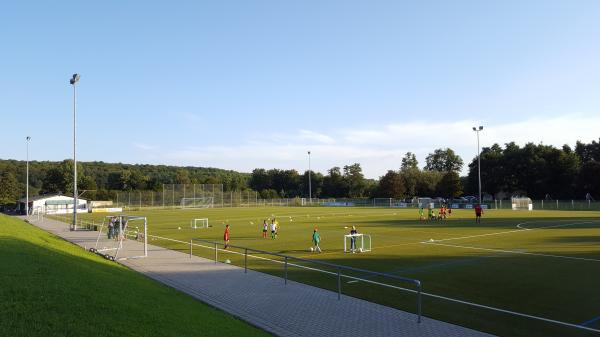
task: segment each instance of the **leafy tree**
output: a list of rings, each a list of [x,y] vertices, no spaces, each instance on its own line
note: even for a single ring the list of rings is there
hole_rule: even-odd
[[[592,160],[587,162],[582,166],[580,176],[579,183],[581,191],[579,197],[580,195],[583,200],[583,196],[589,192],[596,200],[600,199],[600,161]]]
[[[432,171],[444,172],[453,171],[458,172],[462,169],[463,163],[462,159],[450,148],[444,149],[437,149],[426,157],[426,165],[423,170]]]
[[[355,163],[355,164],[343,166],[344,174],[343,176],[348,190],[348,197],[361,197],[365,195],[366,184],[363,173],[362,174],[362,169],[359,163]]]
[[[396,172],[392,170],[388,170],[388,172],[384,176],[380,178],[376,194],[377,197],[392,198],[402,198],[405,194],[405,189],[404,182],[400,173]]]
[[[401,166],[401,171],[411,170],[418,169],[418,162],[414,153],[408,151],[402,159]]]
[[[0,205],[13,204],[17,201],[21,193],[20,189],[19,184],[15,176],[11,172],[5,171],[0,176]]]
[[[437,194],[444,197],[458,197],[463,193],[463,189],[460,177],[457,173],[453,171],[449,171],[444,174],[441,179],[437,185]]]

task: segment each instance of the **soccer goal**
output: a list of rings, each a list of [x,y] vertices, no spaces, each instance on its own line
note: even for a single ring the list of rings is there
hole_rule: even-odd
[[[98,227],[98,234],[95,246],[89,250],[112,261],[147,257],[148,248],[147,245],[147,217],[119,215],[117,216],[106,216],[103,220],[102,224]]]
[[[181,207],[182,209],[191,208],[210,208],[214,206],[214,197],[201,197],[199,198],[182,198],[181,201]]]
[[[533,210],[533,204],[531,199],[527,197],[513,197],[512,199],[511,197],[512,210],[529,210],[529,211]]]
[[[372,246],[372,242],[370,234],[364,234],[360,233],[358,234],[352,234],[344,235],[344,252],[353,252],[352,242],[353,238],[355,241],[355,245],[354,249],[360,252],[367,252],[371,251]]]
[[[195,229],[202,228],[207,228],[209,227],[209,223],[208,218],[199,218],[195,219],[192,219],[191,222],[191,228]]]

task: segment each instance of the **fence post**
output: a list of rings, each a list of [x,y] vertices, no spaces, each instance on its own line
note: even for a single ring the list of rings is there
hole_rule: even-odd
[[[341,300],[341,269],[339,266],[337,269],[337,274],[338,292],[338,300]]]
[[[214,259],[216,265],[218,258],[218,254],[217,243],[215,241],[214,245],[215,257]]]
[[[243,272],[247,273],[247,264],[248,250],[249,249],[245,248],[245,261],[244,263],[245,271]]]
[[[542,198],[541,203],[541,207],[543,210],[544,206],[544,201]]]
[[[556,209],[560,208],[559,207],[559,202],[557,198],[556,203]]]
[[[285,256],[284,269],[284,284],[287,285],[288,275],[288,258],[289,257]]]
[[[191,247],[193,247],[192,243],[192,239],[190,239],[190,259],[192,259],[193,252],[192,250],[193,248]]]
[[[574,209],[575,208],[574,205],[574,200],[572,200],[572,208]]]

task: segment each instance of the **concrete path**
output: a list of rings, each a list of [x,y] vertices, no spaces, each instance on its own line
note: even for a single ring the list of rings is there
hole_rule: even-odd
[[[246,275],[243,268],[221,263],[195,256],[190,259],[189,254],[149,245],[147,258],[118,261],[128,267],[240,318],[271,333],[280,336],[431,336],[481,337],[491,335],[424,317],[421,323],[417,324],[415,315],[388,307],[347,296],[337,299],[337,293],[303,284],[290,281],[285,286],[282,278],[249,270]],[[30,221],[34,225],[83,247],[94,247],[98,232],[88,231],[71,232],[65,223],[48,219],[42,221]],[[141,243],[128,240],[120,256],[137,256],[143,251]]]

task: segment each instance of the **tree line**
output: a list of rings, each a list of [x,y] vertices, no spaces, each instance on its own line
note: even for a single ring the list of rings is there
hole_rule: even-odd
[[[549,145],[529,143],[521,147],[513,142],[502,145],[496,144],[482,148],[481,155],[482,192],[495,198],[508,198],[514,195],[528,196],[537,199],[543,198],[560,199],[583,199],[588,192],[595,198],[600,198],[600,142],[593,141],[589,144],[577,142],[574,149],[567,145],[559,148]],[[476,156],[468,165],[468,176],[460,177],[464,162],[450,147],[435,150],[426,157],[424,166],[420,167],[415,155],[409,152],[404,155],[397,169],[390,170],[377,180],[365,178],[360,163],[355,163],[331,168],[324,174],[314,171],[310,176],[313,198],[403,198],[417,196],[438,196],[450,198],[466,194],[476,195],[478,190],[478,167]],[[95,190],[85,195],[89,198],[101,199],[110,198],[110,191],[145,190],[161,190],[163,184],[223,184],[225,191],[252,189],[260,193],[261,198],[275,198],[308,197],[309,171],[256,168],[250,174],[214,168],[182,167],[159,165],[138,165],[97,162],[78,163],[78,186],[80,190]],[[72,188],[73,161],[65,160],[61,162],[35,161],[30,162],[30,195],[62,192],[68,195]],[[10,204],[25,194],[25,161],[0,160],[0,204]]]

